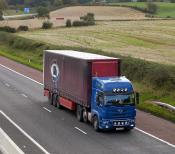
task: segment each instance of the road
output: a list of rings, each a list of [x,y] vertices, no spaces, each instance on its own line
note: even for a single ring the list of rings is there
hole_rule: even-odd
[[[3,16],[3,19],[6,20],[11,20],[16,19],[14,20],[19,19],[27,17],[31,17],[30,18],[38,16],[37,15],[37,13],[32,13],[34,14],[25,14],[15,15],[7,16]]]
[[[119,154],[165,154],[175,154],[175,148],[166,144],[147,135],[136,130],[129,132],[117,131],[119,132],[108,132],[98,133],[94,131],[90,124],[79,123],[73,113],[65,109],[60,111],[47,103],[47,99],[43,95],[43,88],[41,84],[36,83],[13,72],[8,70],[0,65],[0,126],[18,146],[20,148],[26,153],[38,154],[46,152],[56,154]],[[21,128],[21,130],[17,129],[8,119],[8,118]],[[23,130],[24,132],[20,131]]]

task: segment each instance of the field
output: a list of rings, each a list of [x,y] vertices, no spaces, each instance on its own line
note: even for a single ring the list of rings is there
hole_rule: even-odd
[[[77,28],[60,28],[48,30],[38,30],[27,32],[17,34],[26,38],[30,38],[34,40],[42,40],[43,42],[61,46],[65,46],[80,47],[91,48],[107,52],[111,52],[126,56],[129,56],[159,63],[175,65],[175,21],[167,21],[161,20],[163,21],[134,21],[112,22],[98,22],[96,26],[85,27]]]
[[[163,18],[167,17],[171,17],[175,18],[175,3],[158,2],[157,2],[154,4],[157,4],[158,8],[156,15],[158,17],[165,17]],[[112,3],[109,5],[117,5],[115,4],[119,5],[134,6],[136,6],[142,8],[146,8],[147,3],[143,2],[129,2],[125,3]]]
[[[80,16],[82,16],[90,12],[95,14],[95,19],[98,20],[122,20],[141,19],[145,19],[145,14],[139,11],[134,10],[129,8],[120,7],[104,6],[76,6],[72,7],[68,7],[57,10],[50,13],[50,21],[53,22],[54,27],[63,26],[64,26],[67,19],[75,20],[79,20],[80,18]],[[42,19],[34,18],[36,19],[22,20],[14,20],[4,21],[0,21],[0,26],[6,26],[6,25],[17,28],[18,27],[21,25],[26,25],[30,28],[39,28],[41,27],[44,20],[46,20],[47,19]],[[57,18],[64,18],[64,20],[57,20]]]
[[[145,17],[144,13],[128,8],[121,7],[103,6],[76,6],[72,7],[68,7],[58,10],[51,12],[51,17],[54,18],[59,17],[63,17],[67,19],[75,19],[73,18],[79,19],[79,17],[84,15],[90,12],[95,14],[95,19],[98,20],[118,20],[135,19],[144,19]]]

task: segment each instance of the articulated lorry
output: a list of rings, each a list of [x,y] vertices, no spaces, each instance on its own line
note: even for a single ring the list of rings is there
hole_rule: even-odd
[[[123,128],[126,130],[130,130],[135,127],[136,103],[139,103],[139,94],[134,91],[132,84],[128,79],[120,74],[120,59],[116,58],[110,57],[89,53],[67,50],[45,50],[44,53],[44,95],[48,97],[49,103],[61,109],[63,107],[71,110],[76,111],[76,115],[78,120],[82,122],[91,122],[93,126],[96,131],[103,130],[109,130],[119,128]]]

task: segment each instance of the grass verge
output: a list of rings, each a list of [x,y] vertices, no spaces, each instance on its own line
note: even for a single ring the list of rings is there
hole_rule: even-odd
[[[175,86],[174,88],[175,82],[175,77],[174,66],[170,66],[149,62],[142,60],[136,59],[129,57],[125,57],[118,55],[114,53],[108,53],[98,50],[76,47],[60,46],[56,46],[35,41],[4,32],[0,32],[0,55],[4,56],[39,70],[42,71],[42,64],[43,50],[48,49],[69,49],[95,53],[110,56],[118,57],[122,58],[122,74],[127,76],[131,80],[133,81],[135,89],[141,93],[141,102],[138,106],[139,109],[149,112],[153,113],[155,115],[162,117],[171,121],[175,122],[175,114],[165,109],[147,102],[150,102],[154,100],[161,101],[165,101],[170,104],[175,105]]]

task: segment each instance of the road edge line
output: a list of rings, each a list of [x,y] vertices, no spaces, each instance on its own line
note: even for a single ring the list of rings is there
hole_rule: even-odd
[[[136,127],[135,126],[135,130],[136,130],[151,137],[166,144],[174,148],[175,148],[175,145],[168,142],[162,139],[151,134],[140,129]]]
[[[160,138],[153,135],[149,133],[144,131],[145,130],[138,129],[140,128],[135,127],[136,130],[142,132],[142,133],[147,135],[151,137],[164,143],[174,148],[175,148],[175,145],[168,142],[162,139],[160,139]],[[0,65],[1,66],[19,75],[23,76],[23,77],[28,79],[32,81],[41,85],[43,85],[43,84],[35,80],[20,73],[15,71],[15,70],[9,68],[1,64]]]
[[[38,84],[43,85],[43,84],[29,77],[18,72],[12,69],[1,64],[0,65],[1,66],[19,75],[32,81]]]
[[[0,135],[2,138],[0,139],[2,139],[0,143],[1,143],[0,148],[2,151],[2,152],[6,154],[6,153],[10,153],[13,152],[17,154],[24,154],[24,153],[14,142],[6,133],[1,127],[0,129]]]
[[[36,141],[28,134],[19,126],[9,117],[2,111],[0,109],[0,113],[11,123],[24,135],[31,141],[41,150],[46,154],[51,154],[45,149]]]

